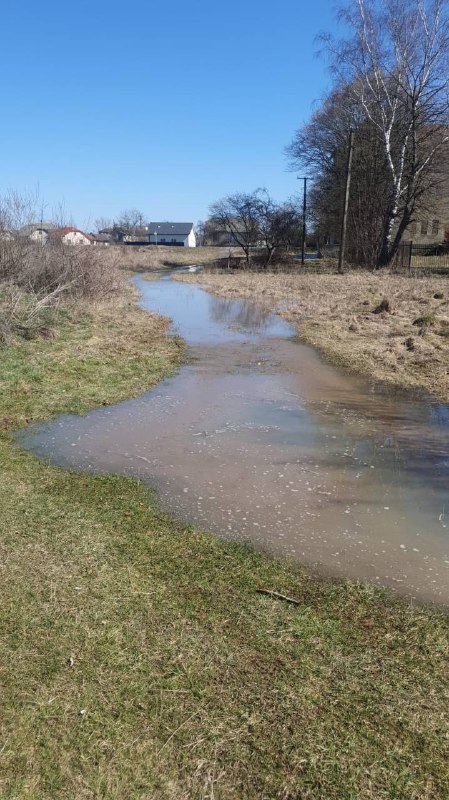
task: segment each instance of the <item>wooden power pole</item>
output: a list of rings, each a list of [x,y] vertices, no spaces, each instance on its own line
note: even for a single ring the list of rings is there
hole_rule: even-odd
[[[301,262],[304,267],[305,256],[306,236],[306,223],[307,201],[307,179],[305,176],[303,179],[303,217],[302,240],[302,251]]]
[[[351,177],[351,172],[353,149],[354,132],[351,129],[349,136],[349,140],[346,170],[345,195],[342,218],[339,255],[338,264],[338,271],[341,275],[343,272],[343,266],[346,243],[347,221],[349,196]]]
[[[303,204],[302,227],[302,235],[301,258],[301,263],[304,267],[305,259],[306,233],[306,224],[307,202],[307,177],[299,178],[298,179],[303,180]]]

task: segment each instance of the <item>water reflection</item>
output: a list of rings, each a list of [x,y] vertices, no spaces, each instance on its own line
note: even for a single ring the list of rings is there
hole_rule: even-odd
[[[291,336],[290,325],[255,304],[251,310],[250,304],[243,301],[224,301],[199,290],[197,286],[176,282],[165,275],[161,280],[149,282],[140,276],[133,280],[142,295],[142,306],[170,317],[174,322],[176,331],[190,344],[245,342],[249,340],[255,340],[262,330],[265,337]]]
[[[209,296],[210,310],[210,318],[215,322],[223,324],[232,329],[240,329],[252,333],[252,334],[265,331],[271,323],[273,315],[263,307],[246,300],[234,300],[212,296]]]

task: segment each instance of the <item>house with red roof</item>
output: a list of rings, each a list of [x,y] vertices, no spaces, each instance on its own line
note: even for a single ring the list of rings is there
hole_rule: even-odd
[[[84,232],[75,227],[64,227],[51,230],[48,235],[50,242],[60,242],[65,245],[89,245],[96,244],[95,237],[90,234]]]

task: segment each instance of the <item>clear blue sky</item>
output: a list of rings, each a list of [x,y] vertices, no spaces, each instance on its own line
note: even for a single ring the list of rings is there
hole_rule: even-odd
[[[45,206],[44,217],[60,202],[77,224],[90,229],[98,216],[113,217],[125,208],[138,207],[150,218],[193,221],[206,217],[209,204],[229,192],[265,186],[280,201],[299,189],[294,173],[288,172],[283,150],[330,82],[324,63],[316,58],[315,34],[334,25],[333,3],[328,0],[281,0],[275,4],[245,0],[220,3],[201,2],[85,2],[72,3],[19,1],[2,8],[0,166],[0,192],[12,187],[24,193],[38,189]]]

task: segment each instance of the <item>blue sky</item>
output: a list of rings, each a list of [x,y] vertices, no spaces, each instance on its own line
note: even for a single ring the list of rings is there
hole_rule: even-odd
[[[230,0],[224,3],[203,2],[128,3],[85,1],[74,4],[21,1],[2,10],[2,46],[0,54],[2,81],[0,140],[0,193],[11,187],[25,193],[38,189],[48,217],[61,202],[68,217],[82,227],[92,228],[97,217],[114,217],[124,208],[137,207],[149,218],[196,221],[206,217],[209,204],[227,193],[264,186],[280,201],[299,190],[295,175],[288,171],[283,150],[329,84],[329,75],[323,62],[316,58],[315,34],[334,25],[333,3],[328,0],[281,0],[277,3]]]

